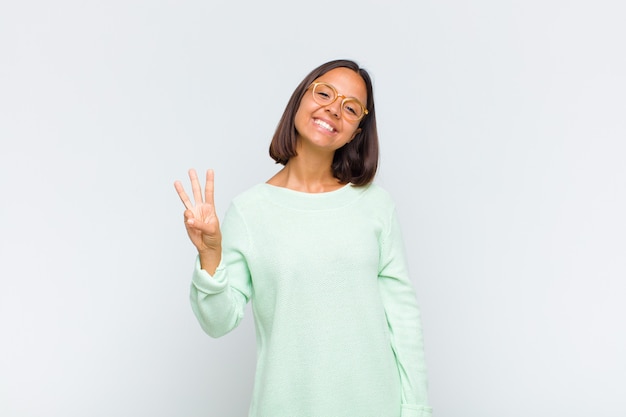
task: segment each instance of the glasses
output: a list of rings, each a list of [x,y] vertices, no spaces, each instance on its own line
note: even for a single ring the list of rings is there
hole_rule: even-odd
[[[342,97],[341,108],[343,116],[348,120],[353,121],[358,121],[368,114],[368,111],[362,103],[357,99],[353,97],[348,97],[338,94],[337,90],[330,84],[322,82],[314,82],[312,85],[312,93],[314,101],[321,106],[326,106],[335,102],[338,97]]]

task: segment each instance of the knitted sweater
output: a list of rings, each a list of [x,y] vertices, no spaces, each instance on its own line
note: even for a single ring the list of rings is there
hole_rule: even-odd
[[[242,318],[246,303],[251,299],[257,335],[257,367],[249,417],[427,417],[432,414],[428,403],[420,317],[415,295],[408,275],[403,244],[393,202],[385,191],[375,185],[356,187],[349,185],[327,193],[305,193],[266,184],[259,184],[234,199],[222,222],[223,246],[222,261],[212,277],[197,263],[192,277],[191,294],[192,308],[203,329],[213,337],[222,336],[237,326]]]

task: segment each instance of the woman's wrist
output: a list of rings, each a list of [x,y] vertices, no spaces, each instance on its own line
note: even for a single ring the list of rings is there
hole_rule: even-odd
[[[210,248],[200,251],[199,249],[198,254],[201,268],[213,276],[221,260],[221,246],[216,248]]]

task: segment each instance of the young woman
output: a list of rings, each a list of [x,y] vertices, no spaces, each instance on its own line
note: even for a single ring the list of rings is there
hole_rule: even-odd
[[[419,310],[407,270],[404,249],[393,203],[386,192],[372,183],[378,164],[378,144],[372,84],[368,73],[350,60],[330,61],[315,69],[295,88],[270,145],[270,156],[284,167],[275,176],[238,196],[232,202],[220,227],[213,203],[213,171],[207,171],[204,196],[195,170],[189,171],[194,202],[190,200],[179,180],[174,185],[186,209],[184,214],[186,230],[199,255],[192,278],[191,306],[203,329],[214,338],[224,335],[239,324],[247,301],[252,300],[258,344],[257,370],[249,417],[420,417],[432,415],[427,402],[426,377]]]

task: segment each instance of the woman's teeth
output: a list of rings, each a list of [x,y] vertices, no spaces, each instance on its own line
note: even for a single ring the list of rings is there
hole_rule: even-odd
[[[321,120],[317,119],[313,122],[319,126],[331,132],[335,131],[334,130],[334,128],[327,123]]]

